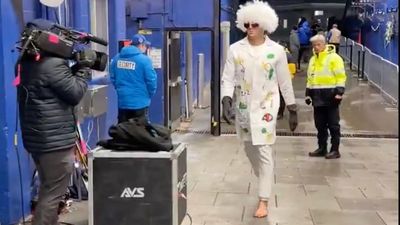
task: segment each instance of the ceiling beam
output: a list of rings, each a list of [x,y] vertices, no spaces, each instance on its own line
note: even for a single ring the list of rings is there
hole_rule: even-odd
[[[292,3],[294,4],[277,5],[273,6],[274,9],[280,11],[295,10],[315,8],[322,9],[344,9],[346,4],[344,3]]]

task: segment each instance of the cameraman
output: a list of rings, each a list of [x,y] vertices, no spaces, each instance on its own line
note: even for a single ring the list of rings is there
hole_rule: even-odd
[[[40,180],[39,199],[33,216],[33,225],[57,225],[59,204],[66,193],[73,169],[75,144],[77,136],[74,108],[83,97],[87,89],[87,80],[90,76],[90,70],[81,65],[75,65],[71,70],[68,60],[41,51],[40,59],[30,55],[25,55],[20,62],[20,75],[21,81],[18,87],[18,96],[21,128],[24,147],[31,154],[36,166]],[[43,30],[51,30],[47,21],[37,20],[27,25]]]
[[[148,121],[148,108],[155,93],[157,88],[157,75],[153,67],[151,59],[145,54],[150,44],[142,34],[135,34],[132,39],[132,45],[122,48],[120,53],[115,56],[112,61],[110,67],[110,78],[117,92],[118,98],[118,123],[125,122],[132,118],[146,118]]]

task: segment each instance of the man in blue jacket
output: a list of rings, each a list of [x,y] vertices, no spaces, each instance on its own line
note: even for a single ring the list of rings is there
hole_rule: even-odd
[[[146,43],[148,43],[146,39],[143,35],[137,34],[133,37],[131,46],[127,46],[121,49],[121,52],[114,57],[110,66],[110,74],[111,80],[117,92],[118,98],[118,123],[125,122],[132,118],[144,117],[148,118],[148,108],[151,102],[151,99],[156,92],[157,84],[157,75],[153,67],[151,59],[145,54],[147,48]]]
[[[312,36],[312,34],[310,26],[306,18],[302,17],[298,25],[298,35],[300,43],[300,48],[298,58],[298,68],[300,71],[300,66],[301,60],[303,57],[304,53],[306,53],[306,55],[304,61],[307,62],[308,62],[310,47],[310,41],[309,41]]]

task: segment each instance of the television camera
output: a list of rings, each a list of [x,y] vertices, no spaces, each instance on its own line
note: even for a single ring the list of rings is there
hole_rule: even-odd
[[[40,60],[41,55],[51,55],[70,60],[76,61],[77,65],[95,70],[102,71],[106,69],[108,59],[108,55],[106,53],[100,52],[90,49],[87,45],[91,42],[97,43],[105,46],[109,45],[107,41],[88,33],[80,32],[43,19],[37,19],[28,23],[22,33],[20,42],[21,46],[17,47],[20,51],[19,61],[26,56],[32,56],[36,61]]]

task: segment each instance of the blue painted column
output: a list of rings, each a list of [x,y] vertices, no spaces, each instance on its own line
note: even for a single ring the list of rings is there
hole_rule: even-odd
[[[81,31],[86,31],[87,33],[90,29],[90,15],[89,0],[71,0],[71,2],[73,9],[73,25],[74,29]]]
[[[108,0],[108,28],[109,35],[108,39],[109,43],[109,53],[110,61],[118,52],[118,40],[126,39],[126,0]],[[111,125],[116,124],[118,111],[117,100],[117,96],[115,90],[111,84],[108,89],[108,109],[106,117],[106,123],[104,129],[108,129]]]
[[[31,167],[31,161],[29,156],[23,148],[21,140],[21,136],[18,132],[18,151],[20,155],[22,176],[22,184],[24,201],[21,201],[20,184],[17,159],[14,143],[14,136],[16,128],[16,89],[12,84],[14,77],[14,65],[18,56],[18,52],[12,52],[16,43],[19,39],[20,32],[23,27],[20,27],[21,21],[15,8],[12,0],[1,0],[0,9],[0,103],[0,163],[1,167],[0,172],[0,224],[7,224],[16,223],[22,216],[21,207],[22,205],[26,216],[29,212],[30,191]],[[36,5],[34,2],[23,1],[24,5],[23,15],[28,19],[32,19],[35,15]]]

